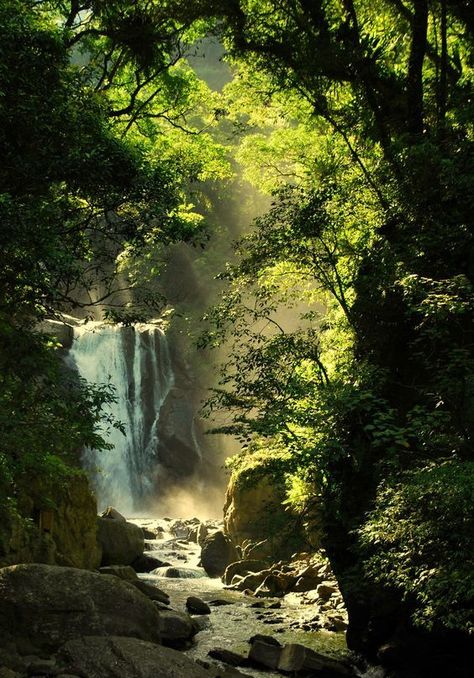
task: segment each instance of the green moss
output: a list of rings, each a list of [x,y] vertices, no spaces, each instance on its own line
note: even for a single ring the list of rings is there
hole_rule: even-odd
[[[260,442],[254,441],[250,446],[227,460],[226,464],[232,473],[232,480],[238,488],[249,488],[255,486],[262,477],[271,477],[273,482],[284,487],[291,460],[291,453],[277,444],[270,441]]]

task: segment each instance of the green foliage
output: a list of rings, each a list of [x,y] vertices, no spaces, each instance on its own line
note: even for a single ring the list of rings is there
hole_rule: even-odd
[[[288,464],[291,459],[291,455],[282,443],[275,440],[258,441],[254,440],[246,449],[226,460],[226,466],[231,470],[234,481],[238,487],[247,488],[255,486],[260,478],[265,477],[272,477],[272,484],[278,485],[284,485],[285,481],[285,476],[288,471]]]
[[[102,405],[115,397],[108,385],[89,385],[65,368],[55,338],[36,333],[37,322],[63,311],[86,311],[98,303],[107,317],[129,323],[162,310],[165,300],[153,287],[156,270],[143,275],[136,258],[161,249],[168,243],[192,239],[200,228],[202,219],[189,203],[188,182],[227,174],[224,152],[207,133],[215,120],[207,86],[196,78],[184,60],[185,51],[204,32],[203,23],[174,19],[163,10],[166,3],[130,2],[25,2],[6,0],[0,1],[0,145],[2,156],[0,174],[0,349],[1,503],[12,512],[28,489],[28,478],[38,478],[46,495],[49,484],[75,472],[83,445],[106,450],[102,426],[120,426],[119,422],[103,421]],[[124,291],[133,301],[133,308],[121,308]]]
[[[474,583],[472,555],[472,536],[474,529],[472,506],[474,498],[474,466],[472,462],[466,464],[448,460],[406,474],[393,483],[382,485],[378,492],[375,507],[369,514],[359,533],[366,574],[374,581],[399,590],[405,600],[412,601],[415,610],[413,618],[417,625],[430,628],[440,624],[451,629],[462,629],[472,633],[474,621]]]
[[[249,180],[273,194],[272,208],[237,246],[238,260],[223,275],[230,285],[221,305],[208,313],[207,345],[220,346],[227,340],[230,353],[210,408],[224,407],[234,418],[222,428],[265,449],[265,441],[278,440],[288,451],[289,498],[302,507],[311,491],[321,498],[328,551],[345,587],[350,572],[366,564],[368,577],[406,600],[400,611],[421,626],[466,629],[472,582],[461,561],[472,548],[472,528],[451,548],[459,553],[441,574],[425,575],[436,566],[436,554],[446,564],[444,553],[452,521],[456,535],[467,516],[462,501],[472,498],[474,347],[473,308],[473,131],[472,127],[473,49],[472,19],[461,3],[337,2],[235,2],[212,4],[238,75],[225,91],[231,119],[244,138],[236,154]],[[380,539],[376,556],[358,548],[357,535],[367,530]],[[349,594],[374,609],[373,592],[358,579]],[[422,502],[433,491],[441,508],[437,527]],[[385,520],[390,528],[386,541],[382,534]]]

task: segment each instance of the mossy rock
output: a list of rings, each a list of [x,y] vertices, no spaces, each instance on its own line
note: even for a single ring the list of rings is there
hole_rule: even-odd
[[[224,526],[234,543],[240,545],[249,558],[263,558],[267,557],[278,558],[286,557],[301,548],[305,542],[302,531],[299,527],[297,517],[285,508],[285,485],[269,472],[252,473],[252,482],[243,482],[238,473],[234,472],[231,477],[227,489],[224,510]],[[252,549],[252,545],[261,543],[259,546]]]
[[[85,569],[96,569],[100,563],[101,551],[97,541],[97,510],[95,498],[91,491],[86,476],[81,473],[76,473],[63,482],[55,485],[39,478],[31,481],[28,497],[24,495],[20,498],[18,514],[9,514],[4,520],[0,529],[0,566],[36,562],[61,565]]]

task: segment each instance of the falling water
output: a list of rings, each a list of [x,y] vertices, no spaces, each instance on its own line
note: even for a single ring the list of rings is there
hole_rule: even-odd
[[[88,448],[83,452],[84,465],[92,475],[99,503],[103,506],[112,505],[129,514],[142,507],[155,488],[157,469],[158,425],[161,408],[174,383],[174,378],[167,340],[162,330],[156,324],[137,324],[131,328],[97,322],[91,322],[74,328],[74,342],[69,354],[82,377],[91,382],[99,384],[111,384],[115,389],[116,402],[105,407],[105,413],[123,424],[125,435],[116,428],[103,426],[102,432],[107,432],[107,441],[113,445],[113,450],[99,452]]]

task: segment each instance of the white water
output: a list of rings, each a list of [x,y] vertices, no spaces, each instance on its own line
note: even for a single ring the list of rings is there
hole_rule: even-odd
[[[112,505],[129,515],[144,505],[156,486],[158,463],[156,458],[158,441],[157,430],[160,410],[174,382],[174,378],[166,336],[156,324],[138,324],[132,327],[124,327],[97,322],[90,322],[74,328],[74,342],[69,354],[77,368],[80,375],[90,382],[98,384],[111,384],[115,389],[116,402],[107,406],[104,412],[124,424],[125,436],[119,429],[103,424],[102,429],[108,442],[114,446],[113,450],[99,452],[87,448],[83,453],[84,465],[92,475],[100,507]]]

